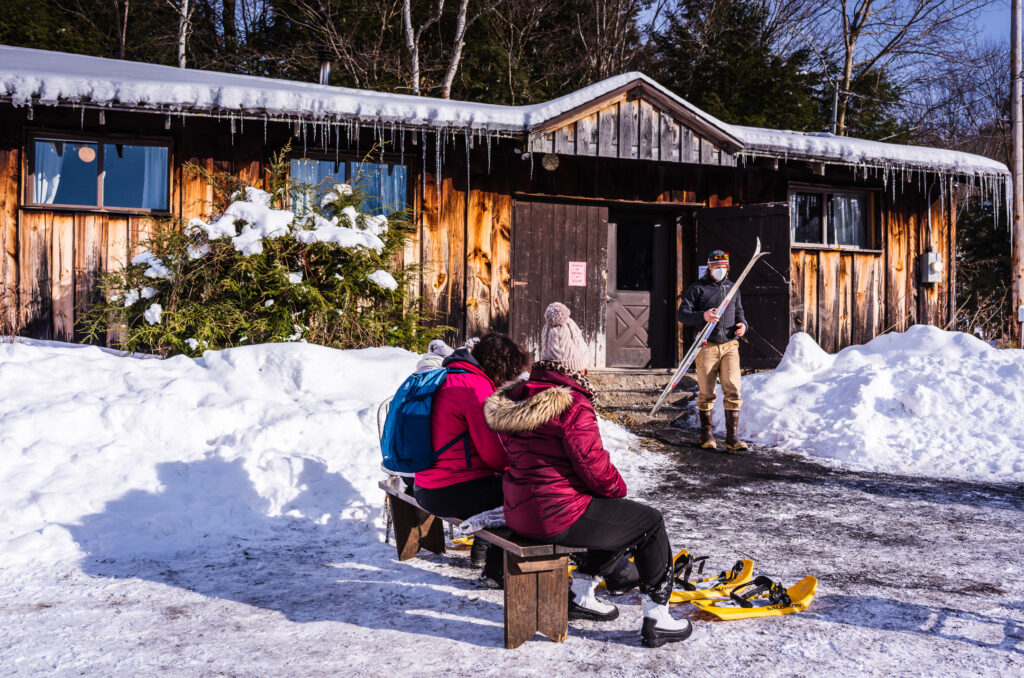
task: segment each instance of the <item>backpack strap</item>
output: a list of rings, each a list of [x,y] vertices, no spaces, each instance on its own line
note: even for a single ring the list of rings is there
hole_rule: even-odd
[[[468,430],[457,436],[442,447],[436,452],[436,456],[438,457],[446,451],[461,441],[464,445],[467,468],[471,468],[471,455],[469,445],[469,431]]]

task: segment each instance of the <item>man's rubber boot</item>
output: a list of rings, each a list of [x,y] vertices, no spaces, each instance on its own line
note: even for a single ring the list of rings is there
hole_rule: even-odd
[[[714,438],[712,423],[712,411],[699,410],[699,414],[701,429],[699,443],[701,448],[710,449],[717,449],[717,444]]]
[[[725,446],[727,450],[734,451],[748,450],[748,445],[740,439],[737,434],[737,430],[739,414],[739,410],[726,410],[725,413],[727,432]]]
[[[582,574],[577,570],[573,575],[569,596],[568,620],[577,620],[608,621],[618,618],[619,611],[617,607],[599,600],[595,594],[597,587],[601,583],[599,579]]]
[[[693,628],[689,621],[684,619],[678,620],[671,617],[667,603],[659,603],[652,599],[650,595],[642,595],[643,622],[641,632],[641,641],[643,646],[653,648],[659,647],[668,643],[686,640],[692,634]]]

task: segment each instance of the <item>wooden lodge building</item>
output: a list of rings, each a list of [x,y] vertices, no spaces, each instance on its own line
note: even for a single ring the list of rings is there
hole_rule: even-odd
[[[710,249],[728,250],[736,272],[751,254],[756,236],[770,253],[742,287],[750,331],[742,347],[746,367],[776,365],[791,334],[804,330],[830,352],[918,322],[947,327],[955,317],[957,196],[970,184],[1001,198],[1009,173],[1003,164],[963,153],[812,134],[739,127],[714,119],[640,73],[619,75],[544,104],[508,107],[390,94],[0,46],[0,334],[16,329],[27,336],[74,341],[74,319],[88,301],[98,271],[125,265],[151,227],[150,216],[209,217],[211,190],[203,179],[183,170],[187,163],[232,173],[253,185],[262,186],[269,157],[291,140],[293,176],[313,184],[327,176],[349,181],[359,170],[374,180],[376,209],[410,205],[420,231],[404,256],[422,266],[421,302],[462,338],[496,329],[536,349],[544,306],[557,299],[568,304],[592,347],[594,367],[673,366],[686,338],[673,317],[681,293],[698,275]]]

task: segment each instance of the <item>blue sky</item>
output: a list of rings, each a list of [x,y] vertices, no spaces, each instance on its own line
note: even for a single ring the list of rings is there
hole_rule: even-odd
[[[982,29],[988,38],[995,40],[1009,40],[1010,30],[1010,0],[1000,0],[984,10],[981,15],[980,22]]]

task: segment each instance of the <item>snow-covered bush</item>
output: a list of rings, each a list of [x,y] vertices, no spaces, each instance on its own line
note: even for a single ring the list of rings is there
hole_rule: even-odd
[[[209,177],[215,188],[228,186],[221,214],[207,222],[197,218],[184,225],[163,224],[124,270],[101,276],[102,300],[84,317],[83,328],[89,341],[103,341],[110,331],[119,349],[164,354],[200,355],[205,350],[250,344],[300,340],[340,348],[390,345],[417,349],[439,332],[423,326],[418,304],[408,291],[416,270],[397,265],[397,257],[413,232],[406,211],[385,216],[362,213],[363,194],[359,186],[335,185],[308,214],[296,215],[284,204],[290,190],[286,169],[285,150],[270,165],[270,193],[254,187],[233,186],[223,177]]]

